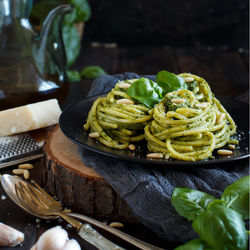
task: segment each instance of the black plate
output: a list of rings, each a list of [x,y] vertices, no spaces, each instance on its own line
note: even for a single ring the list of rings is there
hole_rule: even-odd
[[[200,165],[226,162],[245,158],[249,156],[249,148],[248,150],[249,142],[248,122],[249,120],[248,105],[241,102],[229,100],[224,98],[220,98],[220,101],[232,116],[237,125],[237,137],[239,137],[240,141],[235,150],[233,156],[220,156],[215,153],[215,159],[198,161],[196,162],[189,162],[174,160],[152,159],[145,158],[148,151],[145,141],[140,143],[134,153],[129,150],[119,150],[110,148],[103,145],[88,137],[88,132],[84,132],[83,126],[86,120],[89,111],[93,103],[99,96],[94,96],[82,100],[70,106],[63,111],[59,121],[61,129],[66,136],[74,142],[87,149],[106,156],[130,161],[140,163],[162,165]]]

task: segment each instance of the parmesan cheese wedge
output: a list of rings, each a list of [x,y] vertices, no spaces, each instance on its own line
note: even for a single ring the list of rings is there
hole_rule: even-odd
[[[41,128],[53,125],[58,123],[61,112],[57,99],[51,99],[44,101],[35,103],[6,110],[0,112],[0,136],[6,136],[10,135],[24,132]]]

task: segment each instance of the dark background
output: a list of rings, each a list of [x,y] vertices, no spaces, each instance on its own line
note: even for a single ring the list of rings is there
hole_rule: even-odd
[[[168,0],[89,0],[92,11],[91,19],[87,23],[84,36],[85,36],[84,42],[88,41],[109,42],[116,42],[121,45],[137,46],[138,45],[156,45],[179,46],[211,46],[225,50],[228,49],[248,49],[249,35],[249,25],[248,21],[249,11],[249,0],[178,0],[174,1]]]

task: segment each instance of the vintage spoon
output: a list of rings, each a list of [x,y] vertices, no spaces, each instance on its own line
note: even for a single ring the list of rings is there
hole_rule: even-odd
[[[19,197],[20,195],[20,184],[26,188],[32,186],[32,192],[36,192],[36,189],[39,190],[39,196],[41,193],[46,196],[46,198],[52,199],[52,201],[56,201],[52,197],[47,194],[43,189],[36,184],[35,188],[33,185],[32,185],[15,176],[4,174],[1,179],[1,182],[4,189],[9,196],[16,204],[22,208],[27,212],[37,217],[45,219],[54,219],[59,217],[51,214],[38,214],[36,210],[28,208],[26,203],[20,201],[17,192],[17,186],[19,191]],[[135,246],[140,249],[151,250],[149,249],[156,250],[160,250],[161,248],[156,247],[126,234],[107,225],[84,215],[73,213],[67,214],[76,218],[89,223],[95,226],[105,230],[117,236]],[[94,235],[99,234],[95,230],[88,225],[88,227],[95,231]],[[120,249],[118,248],[110,248],[110,244],[108,249]],[[59,202],[52,204],[57,204],[56,206],[60,206],[57,203],[61,204]],[[99,235],[100,237],[104,238],[103,236]],[[43,203],[43,208],[45,208],[44,205]],[[118,245],[114,247],[119,247]],[[103,249],[105,248],[100,248]]]

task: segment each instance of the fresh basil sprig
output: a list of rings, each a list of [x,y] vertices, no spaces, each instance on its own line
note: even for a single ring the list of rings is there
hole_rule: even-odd
[[[127,90],[127,94],[131,97],[137,100],[147,106],[151,108],[153,108],[155,104],[159,103],[165,95],[169,92],[171,92],[180,89],[184,89],[188,88],[183,78],[179,77],[173,73],[164,70],[157,73],[155,82],[149,79],[145,78],[141,78],[137,81],[134,82],[131,87]]]
[[[227,207],[219,199],[211,204],[207,210],[197,216],[194,220],[192,225],[194,230],[198,233],[201,239],[207,243],[207,244],[215,249],[247,249],[247,234],[242,216],[236,211],[232,209]]]
[[[163,71],[158,72],[156,76],[156,82],[161,86],[164,91],[164,95],[170,92],[180,89],[187,89],[187,85],[182,77],[180,77],[173,73],[163,70]]]
[[[136,81],[128,88],[126,93],[131,97],[137,100],[147,106],[151,108],[156,104],[160,102],[163,97],[163,90],[158,84],[151,80],[147,78],[141,78]]]
[[[186,188],[175,188],[172,195],[172,203],[179,215],[183,216],[189,220],[193,221],[192,227],[196,233],[201,237],[176,248],[176,250],[184,250],[188,249],[192,250],[225,249],[237,249],[242,250],[247,249],[247,232],[243,219],[249,218],[249,190],[250,176],[245,176],[227,187],[223,193],[221,199],[216,199],[212,196],[203,192],[198,191]]]
[[[208,205],[211,201],[215,200],[215,197],[206,193],[199,191],[186,188],[175,188],[173,193],[172,196],[172,204],[175,208],[179,215],[184,217],[188,219],[189,220],[194,220],[196,216],[200,214],[201,212],[205,211]]]

